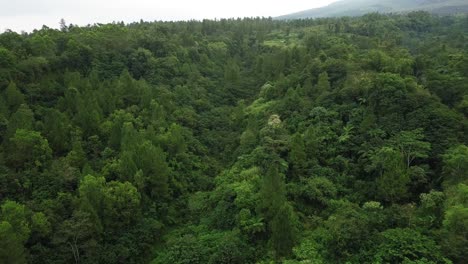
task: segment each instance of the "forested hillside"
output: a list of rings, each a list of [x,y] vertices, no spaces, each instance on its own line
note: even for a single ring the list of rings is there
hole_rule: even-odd
[[[211,263],[403,263],[407,264],[468,263],[468,16],[436,17],[422,11],[399,16],[372,14],[357,18],[277,21],[268,18],[211,21],[119,23],[81,27],[62,24],[61,30],[43,28],[29,34],[6,31],[0,37],[0,263],[150,263],[154,264]]]
[[[468,2],[465,0],[337,0],[326,6],[297,12],[296,13],[288,14],[278,17],[278,19],[302,19],[309,18],[330,17],[353,16],[361,16],[367,13],[375,12],[384,13],[405,13],[417,11],[426,11],[435,14],[443,15],[468,14]]]

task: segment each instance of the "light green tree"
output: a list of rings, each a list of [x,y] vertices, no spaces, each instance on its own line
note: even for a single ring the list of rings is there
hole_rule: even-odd
[[[410,131],[403,131],[398,134],[391,139],[390,140],[390,144],[398,148],[402,154],[404,158],[407,168],[411,166],[415,159],[420,158],[427,158],[431,148],[430,143],[423,141],[424,135],[422,129],[417,129]]]
[[[443,169],[443,173],[445,185],[450,185],[458,183],[465,182],[465,184],[468,179],[468,146],[464,145],[460,145],[452,147],[448,150],[446,154],[443,155],[443,161],[444,165]]]
[[[37,168],[41,169],[49,162],[52,157],[52,151],[50,148],[47,140],[43,138],[39,132],[22,129],[18,129],[12,138],[10,138],[11,143],[10,150],[10,154],[9,159],[11,164],[16,168],[28,169]]]

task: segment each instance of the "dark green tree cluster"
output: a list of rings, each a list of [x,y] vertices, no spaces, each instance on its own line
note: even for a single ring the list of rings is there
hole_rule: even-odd
[[[99,24],[80,27],[62,22],[60,31],[44,27],[31,33],[20,34],[10,31],[0,34],[0,263],[232,263],[415,263],[468,263],[468,20],[466,16],[433,16],[421,11],[403,15],[369,14],[361,17],[282,21],[265,18],[230,19],[177,22],[152,22]]]

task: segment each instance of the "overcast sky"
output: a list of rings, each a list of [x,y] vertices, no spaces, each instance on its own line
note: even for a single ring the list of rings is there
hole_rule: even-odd
[[[245,17],[259,16],[272,17],[312,8],[324,6],[337,0],[231,0],[227,1],[217,0],[140,0],[0,0],[0,32],[9,29],[17,31],[38,29],[45,25],[56,28],[61,18],[65,19],[67,23],[82,25],[118,21],[133,22],[142,19],[147,21],[160,20],[187,20],[191,19]]]

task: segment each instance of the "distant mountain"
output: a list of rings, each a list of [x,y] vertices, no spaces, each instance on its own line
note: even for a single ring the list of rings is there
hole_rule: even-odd
[[[438,14],[468,13],[468,0],[342,0],[324,7],[312,9],[277,17],[276,19],[291,19],[312,18],[327,17],[350,16],[357,16],[372,12],[389,13],[397,13],[414,11],[418,10],[422,10]]]

